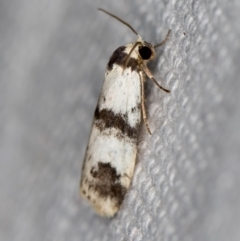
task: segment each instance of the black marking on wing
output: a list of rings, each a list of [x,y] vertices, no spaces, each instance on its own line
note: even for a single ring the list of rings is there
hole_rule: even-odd
[[[124,66],[127,56],[127,54],[123,51],[127,48],[124,46],[122,46],[120,47],[114,51],[108,63],[107,68],[109,71],[112,70],[114,64],[116,64],[122,67]],[[137,59],[133,58],[130,57],[127,65],[126,68],[130,67],[132,71],[140,69],[139,68],[139,64]]]
[[[99,110],[99,109],[98,105],[95,111],[95,124],[97,128],[99,128],[100,131],[103,131],[108,128],[114,128],[120,131],[121,131],[122,134],[126,134],[129,138],[133,139],[137,139],[138,135],[139,125],[141,123],[137,122],[135,126],[136,127],[131,127],[128,122],[128,118],[126,114],[125,115],[120,113],[114,113],[112,110],[106,109]]]
[[[120,181],[121,175],[117,173],[116,168],[112,167],[110,163],[107,163],[99,162],[97,168],[92,168],[90,172],[90,173],[94,179],[94,183],[89,183],[89,189],[94,189],[99,195],[99,196],[107,198],[108,197],[115,200],[116,201],[116,205],[118,208],[121,204],[125,195],[127,190],[124,186],[122,186]]]

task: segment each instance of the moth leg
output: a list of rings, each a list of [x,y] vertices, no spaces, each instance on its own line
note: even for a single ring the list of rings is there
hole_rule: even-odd
[[[160,47],[161,46],[166,43],[171,33],[171,30],[169,30],[164,40],[160,43],[154,46],[154,48]]]
[[[145,73],[148,77],[149,78],[152,80],[153,80],[153,81],[159,88],[168,93],[170,92],[170,91],[164,88],[158,84],[158,83],[153,76],[149,69],[144,65],[143,64],[142,69],[143,69]]]
[[[143,120],[148,132],[149,132],[150,136],[152,134],[151,132],[148,124],[147,121],[145,106],[144,101],[145,103],[144,90],[144,80],[142,75],[140,74],[139,74],[141,82],[141,104],[142,108]]]

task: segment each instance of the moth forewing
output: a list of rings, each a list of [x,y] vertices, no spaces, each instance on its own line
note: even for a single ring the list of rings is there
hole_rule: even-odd
[[[92,129],[84,161],[81,184],[81,194],[90,201],[98,213],[105,216],[113,216],[119,208],[123,200],[125,194],[130,185],[134,170],[137,150],[137,143],[139,128],[141,120],[141,86],[140,77],[136,70],[132,71],[132,67],[127,67],[122,74],[122,66],[115,62],[112,66],[111,59],[114,58],[120,60],[116,55],[125,53],[121,47],[115,51],[110,60],[108,66],[107,73],[103,86],[95,113]]]

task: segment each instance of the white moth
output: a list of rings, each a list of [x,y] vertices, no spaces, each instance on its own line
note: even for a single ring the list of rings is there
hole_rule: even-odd
[[[89,201],[97,212],[101,215],[111,217],[118,211],[131,182],[135,166],[137,151],[137,144],[140,124],[142,117],[149,133],[151,133],[146,120],[146,114],[144,104],[144,87],[145,75],[152,79],[158,87],[167,92],[170,92],[159,85],[147,67],[147,63],[155,57],[155,48],[163,45],[166,41],[170,33],[170,30],[165,39],[159,44],[154,46],[144,41],[132,27],[127,23],[103,9],[98,9],[115,18],[129,27],[138,37],[136,42],[120,47],[114,51],[108,63],[103,86],[95,112],[92,128],[85,156],[82,172],[80,187],[80,194]]]

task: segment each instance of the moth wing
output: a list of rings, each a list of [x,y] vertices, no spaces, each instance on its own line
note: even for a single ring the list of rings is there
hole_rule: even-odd
[[[114,65],[111,71],[107,71],[97,107],[95,113],[93,124],[85,156],[82,174],[80,191],[82,195],[90,201],[98,213],[105,216],[113,216],[118,210],[121,204],[125,194],[130,185],[134,170],[137,152],[137,143],[139,128],[141,120],[141,73],[134,71],[130,68],[126,68],[124,72],[122,67],[118,65]]]

